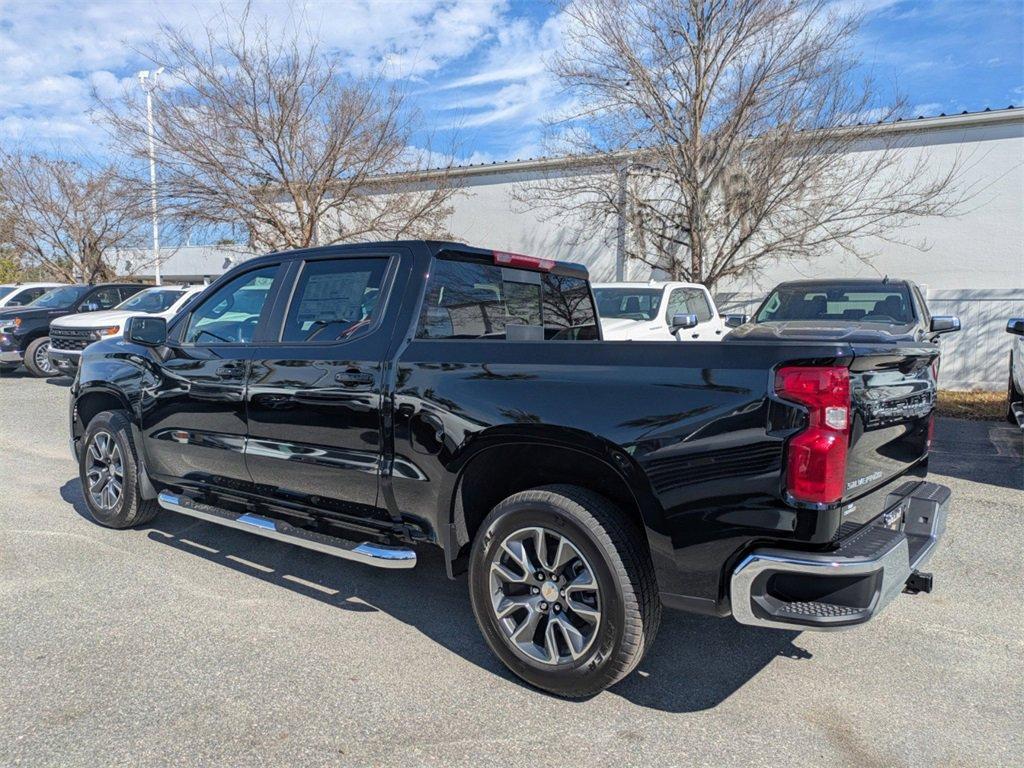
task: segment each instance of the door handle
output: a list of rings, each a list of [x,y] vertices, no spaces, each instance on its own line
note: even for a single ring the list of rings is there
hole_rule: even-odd
[[[239,363],[232,363],[221,366],[215,370],[216,375],[222,378],[240,378],[244,373],[244,365]]]
[[[374,378],[372,374],[363,372],[356,370],[349,370],[342,372],[336,373],[334,377],[335,382],[347,387],[362,386],[373,384]]]

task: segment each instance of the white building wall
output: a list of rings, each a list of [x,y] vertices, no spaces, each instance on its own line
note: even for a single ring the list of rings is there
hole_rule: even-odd
[[[883,275],[913,280],[926,289],[933,313],[960,315],[965,330],[944,339],[942,386],[996,388],[1005,386],[1006,317],[1024,314],[1024,110],[1005,111],[928,119],[881,127],[879,131],[896,132],[909,169],[923,158],[939,173],[958,162],[962,165],[958,183],[969,195],[955,217],[922,219],[903,228],[895,238],[905,243],[926,244],[926,250],[877,238],[865,239],[857,246],[871,257],[867,263],[834,250],[809,261],[768,263],[760,273],[715,288],[731,307],[754,307],[772,286],[784,280],[825,277],[875,277]],[[463,191],[455,200],[449,227],[455,238],[475,245],[585,263],[595,281],[614,281],[616,272],[614,225],[578,243],[579,222],[550,218],[516,200],[516,190],[546,173],[543,163],[529,161],[463,169]],[[641,263],[626,264],[627,279],[646,279],[650,271]]]

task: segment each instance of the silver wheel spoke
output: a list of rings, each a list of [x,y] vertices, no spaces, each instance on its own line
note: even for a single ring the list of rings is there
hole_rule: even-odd
[[[536,600],[533,598],[524,596],[516,597],[502,596],[502,597],[495,609],[498,618],[504,618],[517,611],[524,608],[530,611],[537,611]]]
[[[550,642],[553,653],[557,653],[557,647],[554,642],[554,632],[558,631],[562,636],[573,660],[577,659],[582,653],[587,643],[582,633],[566,620],[559,618],[553,618],[549,623],[547,633],[551,638]]]
[[[540,611],[529,611],[525,619],[516,627],[511,636],[514,642],[520,645],[528,644],[533,646],[533,639],[537,628],[543,615]]]
[[[600,612],[586,604],[575,600],[567,600],[567,607],[574,613],[591,623],[596,624],[600,619]]]
[[[529,574],[520,576],[511,571],[508,567],[500,563],[494,562],[491,567],[492,574],[496,575],[505,582],[512,583],[524,583],[528,580]]]

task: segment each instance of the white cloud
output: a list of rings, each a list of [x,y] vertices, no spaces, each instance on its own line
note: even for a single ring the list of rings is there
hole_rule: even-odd
[[[198,32],[222,14],[222,3],[209,0],[191,3],[162,0],[147,4],[112,0],[39,0],[33,3],[0,3],[0,135],[35,141],[34,127],[45,127],[46,138],[77,139],[83,135],[93,87],[104,97],[115,96],[126,83],[131,85],[134,71],[148,66],[145,54],[163,24]],[[326,52],[340,57],[348,71],[361,74],[384,64],[389,77],[419,80],[493,39],[506,8],[506,0],[351,0],[345,3],[305,5],[305,25],[322,40]],[[271,29],[283,29],[297,20],[289,3],[256,0],[252,17],[265,20]],[[226,4],[229,13],[236,14],[242,6],[238,0]]]

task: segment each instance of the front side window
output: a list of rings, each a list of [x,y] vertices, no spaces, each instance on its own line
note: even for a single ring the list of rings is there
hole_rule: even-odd
[[[666,316],[667,322],[671,323],[672,317],[677,314],[691,314],[696,315],[698,322],[706,322],[712,319],[712,311],[705,292],[698,288],[685,287],[672,289],[668,302]]]
[[[180,289],[151,288],[142,291],[130,297],[117,306],[117,310],[126,310],[149,313],[158,313],[167,310],[179,299],[184,295],[185,291]]]
[[[63,309],[73,306],[80,298],[90,290],[89,286],[80,285],[57,288],[47,292],[33,303],[33,308],[40,308]]]
[[[183,337],[184,344],[211,345],[229,343],[251,343],[262,312],[279,268],[277,264],[248,272],[227,283],[205,301],[192,313]]]
[[[587,281],[579,278],[450,259],[434,259],[419,322],[417,337],[431,339],[484,339],[530,341],[597,338],[595,314]]]
[[[317,342],[347,340],[357,337],[367,332],[378,315],[383,281],[388,262],[386,258],[350,258],[307,262],[304,266],[288,311],[281,339],[286,342]]]
[[[82,308],[87,311],[111,309],[119,304],[121,300],[121,295],[117,286],[109,286],[97,290],[86,298]]]

